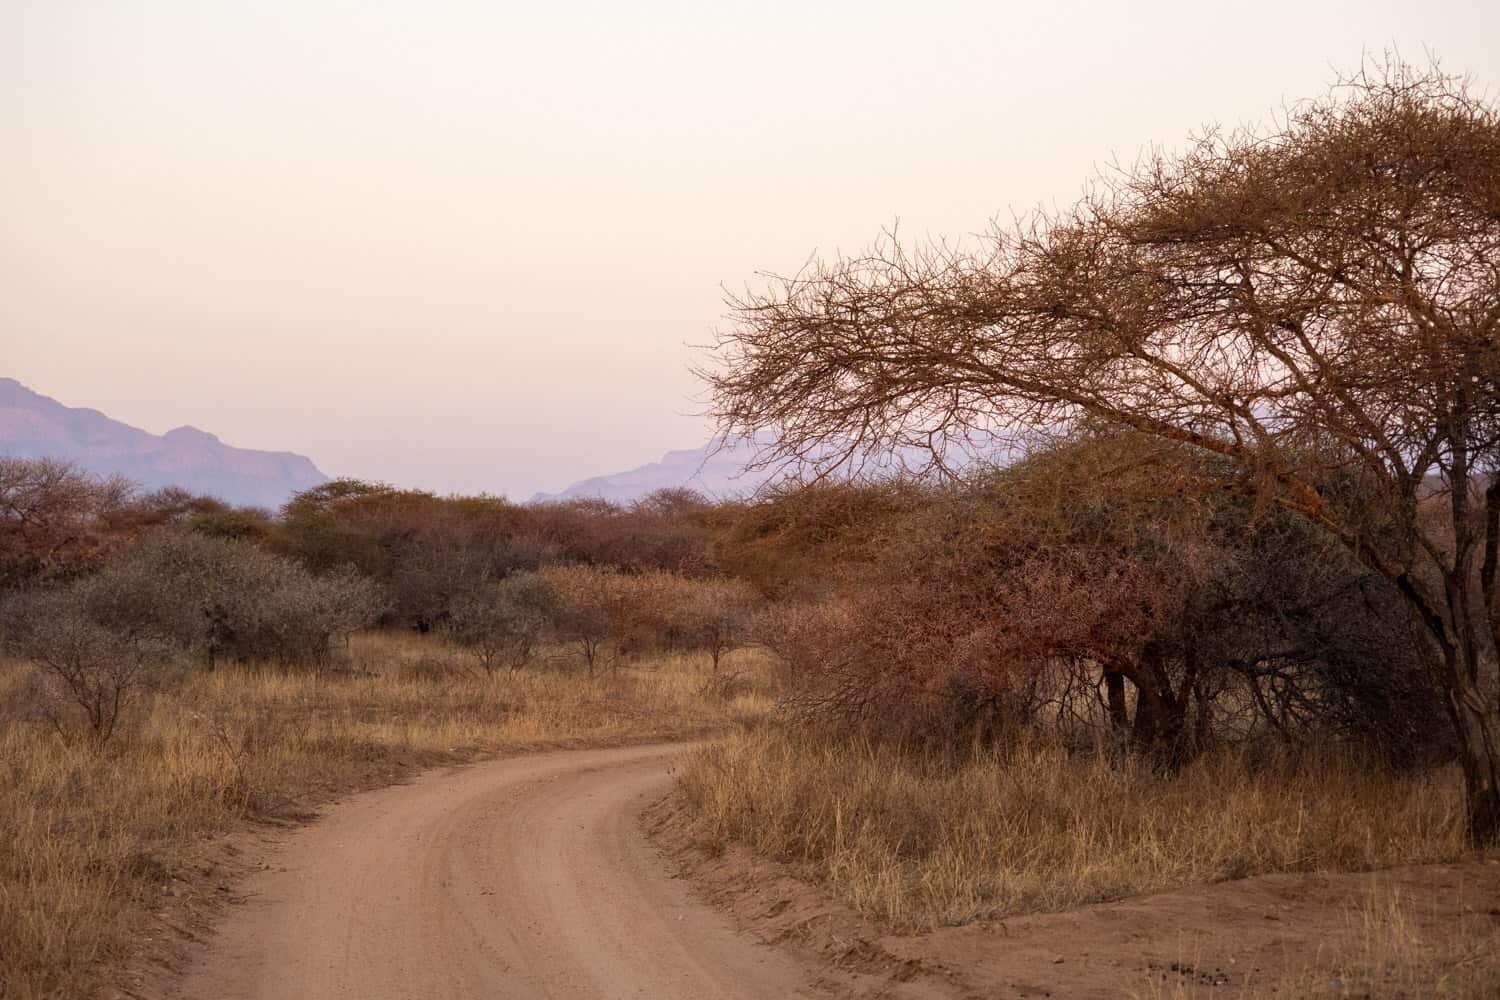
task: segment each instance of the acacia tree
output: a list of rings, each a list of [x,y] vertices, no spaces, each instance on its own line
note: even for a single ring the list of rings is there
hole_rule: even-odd
[[[828,262],[733,302],[739,320],[720,336],[717,363],[706,370],[718,419],[730,433],[775,432],[764,461],[847,459],[900,447],[928,447],[938,463],[952,444],[1093,422],[1135,429],[1203,452],[1205,486],[1242,488],[1309,521],[1398,587],[1428,646],[1424,664],[1444,691],[1466,783],[1469,834],[1479,843],[1500,840],[1500,596],[1496,589],[1500,523],[1500,114],[1457,79],[1392,63],[1366,71],[1269,127],[1203,136],[1182,156],[1154,155],[1099,188],[1068,213],[991,234],[978,252],[944,247],[907,251],[889,240],[864,257]]]

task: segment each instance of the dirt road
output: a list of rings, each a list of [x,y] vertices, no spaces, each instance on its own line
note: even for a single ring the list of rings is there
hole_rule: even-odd
[[[1322,960],[1377,888],[1413,901],[1412,924],[1434,940],[1462,925],[1478,936],[1497,933],[1500,862],[1431,866],[1362,874],[1272,875],[905,937],[887,935],[772,864],[730,855],[693,862],[694,884],[717,901],[712,909],[692,894],[642,832],[641,813],[668,787],[681,744],[529,755],[428,774],[409,784],[355,796],[288,838],[244,887],[249,902],[235,909],[174,995],[182,1000],[565,1000],[879,997],[885,1000],[951,1000],[958,997],[1112,997],[1185,987],[1263,986]],[[769,948],[736,926],[795,946]]]
[[[206,960],[190,973],[179,995],[194,1000],[447,1000],[459,998],[773,998],[817,994],[815,974],[787,954],[738,935],[723,916],[692,899],[640,832],[639,812],[669,786],[672,762],[684,751],[671,745],[528,755],[425,776],[410,784],[359,795],[293,836],[245,888],[250,900],[234,911],[214,939]]]

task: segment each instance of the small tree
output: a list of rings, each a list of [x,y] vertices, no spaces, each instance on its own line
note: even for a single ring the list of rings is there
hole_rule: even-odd
[[[587,566],[547,567],[538,574],[552,596],[552,603],[548,615],[552,628],[563,641],[576,645],[584,658],[590,676],[594,675],[602,650],[616,632],[616,623],[613,615],[615,579],[618,575],[615,571]]]
[[[612,574],[606,594],[608,614],[613,622],[613,664],[618,665],[627,654],[653,649],[668,649],[690,637],[682,634],[681,613],[690,604],[692,584],[685,578],[663,570],[649,570],[640,572]]]
[[[503,665],[514,671],[528,662],[547,622],[547,611],[556,604],[550,589],[535,573],[518,573],[455,599],[450,605],[448,626],[451,636],[474,655],[486,673],[492,673]]]
[[[538,574],[551,592],[554,604],[549,615],[555,633],[578,646],[592,674],[604,655],[609,665],[615,669],[632,649],[669,646],[689,598],[689,583],[682,577],[658,569],[626,574],[611,567],[577,565],[545,568]]]
[[[757,604],[753,590],[740,580],[716,579],[707,581],[686,581],[677,615],[679,626],[687,635],[691,644],[709,654],[712,673],[717,674],[724,655],[742,644]]]

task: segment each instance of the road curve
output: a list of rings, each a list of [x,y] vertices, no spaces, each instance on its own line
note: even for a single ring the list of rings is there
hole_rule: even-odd
[[[190,971],[178,995],[195,1000],[398,1000],[642,998],[780,998],[812,994],[815,975],[787,954],[738,935],[723,916],[692,899],[684,883],[671,878],[640,830],[639,812],[667,788],[680,744],[535,754],[428,774],[409,784],[355,796],[291,837],[266,869],[248,880],[248,901],[226,919],[201,963]]]

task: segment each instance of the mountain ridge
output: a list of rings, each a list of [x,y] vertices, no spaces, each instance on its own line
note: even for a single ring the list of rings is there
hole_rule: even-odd
[[[732,442],[721,446],[711,442],[695,449],[676,449],[664,453],[661,459],[620,472],[594,476],[575,482],[555,493],[538,492],[529,499],[532,504],[580,499],[603,499],[615,502],[628,502],[640,499],[657,490],[669,488],[690,488],[715,499],[728,499],[750,495],[779,474],[773,470],[754,470],[747,468],[754,458],[757,446],[749,442]]]
[[[329,481],[309,458],[292,452],[246,449],[224,444],[216,435],[187,424],[157,435],[112,418],[95,408],[68,406],[11,378],[0,377],[0,454],[26,458],[55,458],[69,461],[92,474],[125,476],[147,490],[175,486],[241,505],[277,508],[293,494]]]
[[[795,478],[800,469],[795,461],[756,466],[756,461],[773,444],[769,438],[738,438],[725,442],[714,440],[698,448],[667,451],[659,460],[617,473],[599,475],[578,481],[555,493],[535,493],[528,502],[540,503],[587,499],[602,499],[618,503],[631,503],[661,489],[691,488],[714,500],[742,499],[753,495],[766,486]],[[887,476],[922,470],[929,465],[931,456],[920,448],[908,447],[891,452],[838,461],[839,454],[828,448],[813,453],[813,460],[826,456],[832,458],[830,473],[836,478],[860,476]],[[957,452],[948,458],[959,469],[990,461],[1010,461],[1015,453],[999,446],[987,453]]]

